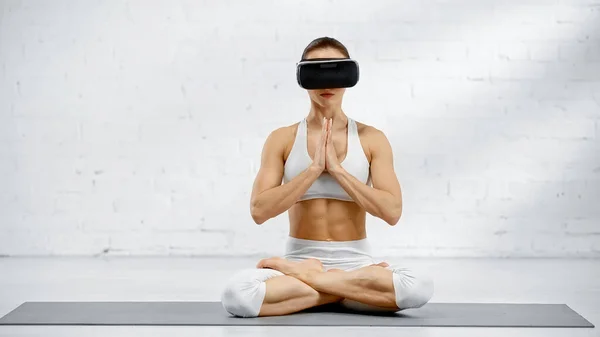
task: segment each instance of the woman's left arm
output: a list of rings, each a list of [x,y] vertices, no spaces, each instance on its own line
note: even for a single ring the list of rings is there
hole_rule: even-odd
[[[371,128],[369,138],[369,147],[371,155],[371,165],[370,169],[371,173],[372,187],[365,184],[347,172],[341,165],[337,165],[335,168],[329,169],[329,173],[336,179],[347,193],[352,197],[355,202],[363,208],[370,214],[383,220],[387,223],[392,226],[396,225],[400,218],[402,213],[402,194],[400,185],[394,170],[393,153],[391,146],[387,138],[383,132],[377,129]]]

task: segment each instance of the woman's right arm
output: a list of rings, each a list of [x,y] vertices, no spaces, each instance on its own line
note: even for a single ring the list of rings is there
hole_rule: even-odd
[[[284,153],[285,145],[289,136],[289,131],[281,128],[272,132],[268,137],[263,148],[261,158],[261,165],[258,173],[253,185],[250,205],[251,215],[256,224],[261,224],[268,220],[277,216],[291,208],[308,189],[324,170],[318,162],[313,163],[300,174],[288,182],[282,185],[282,180],[284,172]]]

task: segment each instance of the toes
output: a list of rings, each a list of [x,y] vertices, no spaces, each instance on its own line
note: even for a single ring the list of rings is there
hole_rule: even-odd
[[[311,258],[304,261],[308,264],[305,265],[309,268],[314,268],[320,270],[321,270],[323,269],[323,265],[321,261],[317,259]]]
[[[269,258],[263,259],[259,261],[256,267],[259,268],[268,268],[277,262],[278,258],[276,257],[272,257],[274,258]]]

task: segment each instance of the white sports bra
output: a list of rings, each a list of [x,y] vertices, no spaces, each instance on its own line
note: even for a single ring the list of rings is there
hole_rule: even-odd
[[[370,185],[371,181],[370,170],[370,165],[365,155],[359,139],[356,122],[348,117],[347,152],[345,159],[341,162],[341,166],[350,174],[365,184]],[[298,126],[294,143],[291,151],[284,165],[284,183],[288,182],[300,174],[310,166],[312,162],[307,147],[307,126],[306,119],[303,119]],[[334,199],[346,201],[352,201],[352,199],[348,194],[329,173],[323,172],[299,200],[300,201],[319,198]]]

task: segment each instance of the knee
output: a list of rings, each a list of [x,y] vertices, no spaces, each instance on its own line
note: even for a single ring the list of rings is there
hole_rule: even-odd
[[[260,305],[262,304],[261,289],[264,285],[257,276],[253,269],[247,269],[236,273],[226,284],[221,294],[221,302],[225,310],[234,316],[245,317],[257,317],[260,309]]]
[[[434,283],[430,276],[418,274],[406,269],[393,269],[393,280],[396,298],[396,304],[400,310],[411,308],[419,308],[429,302],[433,295],[434,291]]]
[[[224,309],[229,313],[235,316],[242,317],[257,317],[260,311],[266,292],[266,285],[264,281],[271,277],[275,276],[274,270],[266,269],[246,269],[236,273],[226,284],[221,294],[221,303]]]

